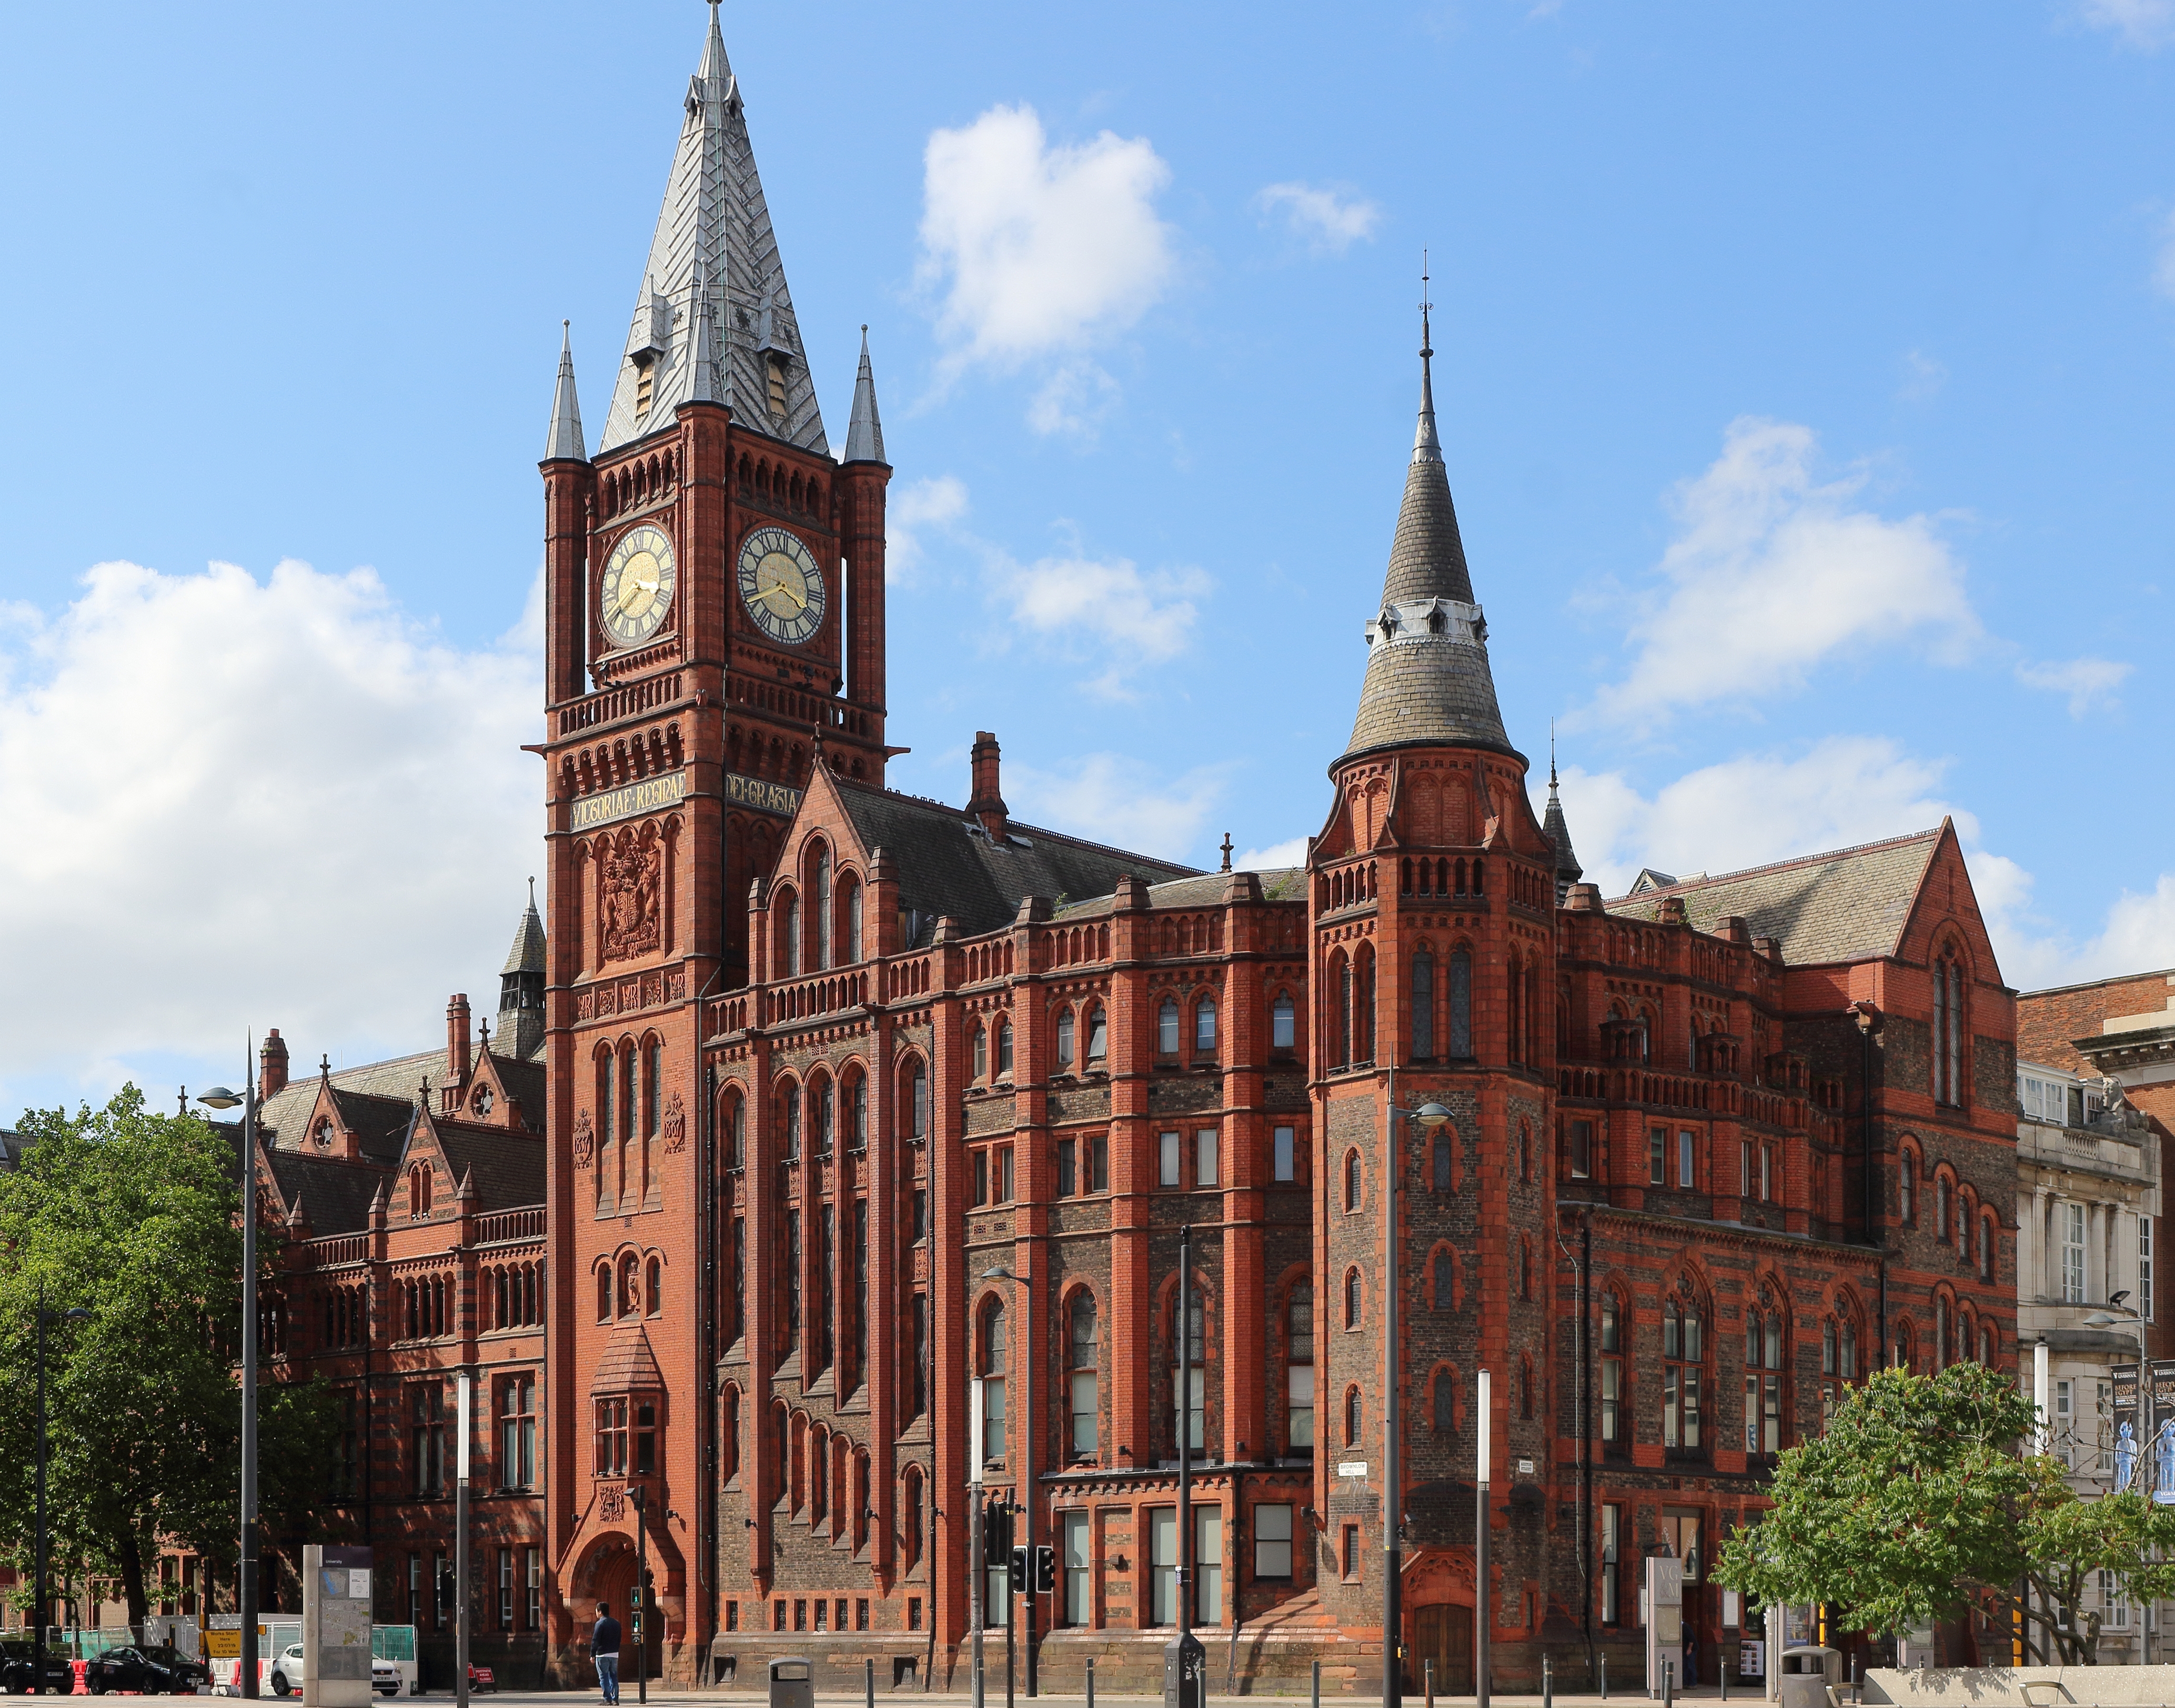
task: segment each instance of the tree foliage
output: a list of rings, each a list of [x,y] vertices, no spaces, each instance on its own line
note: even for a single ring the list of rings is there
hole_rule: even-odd
[[[1825,1602],[1842,1626],[1890,1634],[1957,1617],[1976,1604],[2004,1621],[2020,1613],[2027,1653],[2044,1663],[2094,1664],[2102,1615],[2083,1605],[2094,1572],[2114,1572],[2131,1600],[2147,1602],[2175,1594],[2175,1511],[2130,1492],[2080,1500],[2058,1461],[2021,1450],[2034,1428],[2034,1407],[2008,1376],[1968,1362],[1928,1376],[1883,1369],[1845,1396],[1824,1434],[1783,1453],[1771,1489],[1775,1504],[1759,1525],[1738,1531],[1722,1548],[1714,1577],[1765,1602]]]
[[[240,1344],[238,1172],[232,1140],[193,1116],[151,1114],[132,1085],[100,1109],[29,1111],[22,1123],[28,1145],[19,1168],[0,1179],[0,1338],[8,1377],[0,1383],[0,1520],[27,1570],[34,1530],[36,1407],[35,1364],[38,1310],[45,1308],[51,1559],[121,1581],[133,1623],[148,1613],[147,1575],[162,1543],[177,1544],[230,1567],[238,1548],[240,1402],[232,1355]],[[260,1513],[278,1517],[307,1498],[331,1445],[334,1401],[321,1385],[262,1385],[259,1390]],[[274,1272],[277,1237],[260,1240],[260,1288]]]

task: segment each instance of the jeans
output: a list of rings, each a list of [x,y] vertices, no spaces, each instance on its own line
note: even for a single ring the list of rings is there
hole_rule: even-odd
[[[601,1656],[595,1658],[595,1662],[604,1703],[616,1705],[620,1701],[617,1656]]]

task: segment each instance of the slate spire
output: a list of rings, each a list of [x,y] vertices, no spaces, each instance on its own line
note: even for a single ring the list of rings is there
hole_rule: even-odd
[[[1500,711],[1485,645],[1487,623],[1474,595],[1441,451],[1432,394],[1429,304],[1423,302],[1422,393],[1412,453],[1378,612],[1364,630],[1370,653],[1357,719],[1345,757],[1380,749],[1416,745],[1470,745],[1512,753]]]
[[[501,998],[497,1020],[499,1054],[525,1061],[542,1046],[544,1032],[544,1003],[547,938],[535,904],[533,879],[528,904],[517,928],[512,947],[502,972]]]
[[[562,321],[562,345],[547,437],[547,448],[544,460],[588,460],[579,410],[571,350],[570,322]]]
[[[726,53],[714,0],[699,65],[685,89],[682,127],[648,252],[598,454],[671,427],[677,405],[694,399],[708,354],[712,399],[731,406],[739,426],[822,454],[829,449],[746,123],[743,98]],[[697,333],[706,298],[714,324],[708,351]]]
[[[1543,827],[1555,851],[1554,872],[1556,903],[1559,907],[1565,903],[1570,887],[1581,880],[1583,870],[1576,856],[1559,798],[1553,731],[1551,731],[1549,799]]]
[[[867,339],[867,326],[863,324],[860,355],[843,462],[865,461],[887,464]]]

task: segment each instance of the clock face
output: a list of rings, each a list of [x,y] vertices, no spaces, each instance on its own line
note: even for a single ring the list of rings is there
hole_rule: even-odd
[[[646,523],[629,530],[616,544],[606,563],[599,588],[601,623],[609,637],[621,648],[639,644],[656,634],[670,607],[675,588],[675,563],[670,540],[661,529]]]
[[[827,597],[821,572],[811,552],[799,538],[784,529],[767,526],[756,529],[745,537],[738,559],[738,583],[746,609],[763,632],[773,640],[789,646],[804,643],[821,628]]]

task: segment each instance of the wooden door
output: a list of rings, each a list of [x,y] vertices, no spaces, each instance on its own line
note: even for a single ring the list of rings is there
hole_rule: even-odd
[[[1415,1638],[1412,1656],[1412,1687],[1417,1689],[1424,1684],[1425,1663],[1431,1661],[1437,1695],[1469,1695],[1473,1693],[1473,1611],[1469,1606],[1435,1605],[1414,1609]]]

